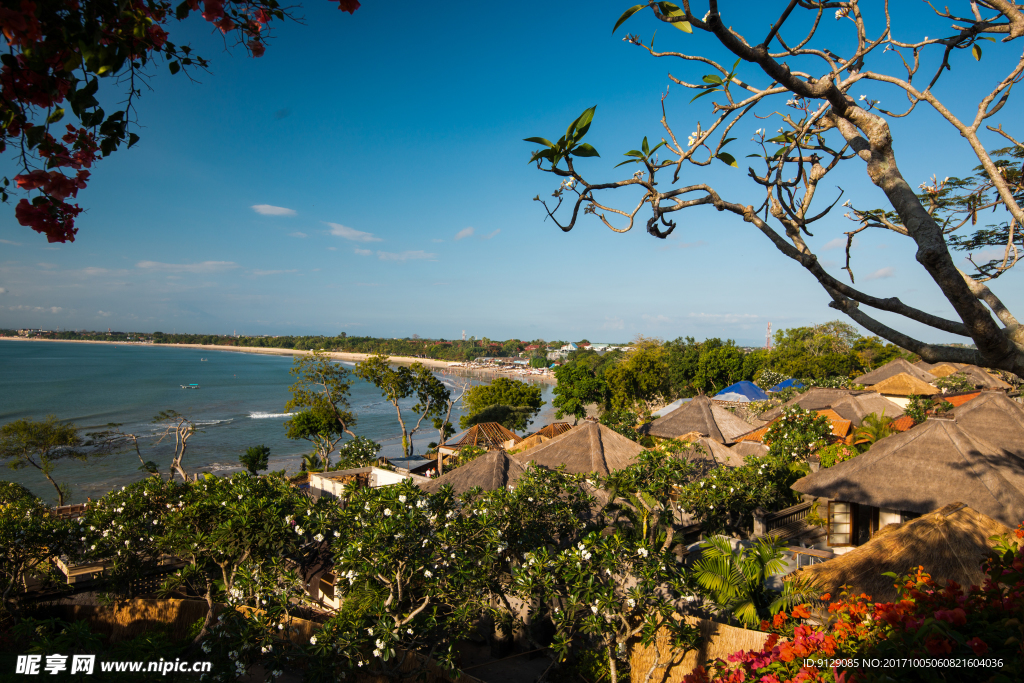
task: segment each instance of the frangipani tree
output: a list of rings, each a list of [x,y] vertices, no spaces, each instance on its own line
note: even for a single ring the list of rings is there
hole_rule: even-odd
[[[164,63],[172,75],[182,73],[191,79],[196,70],[206,71],[209,63],[187,46],[170,41],[167,29],[178,31],[171,26],[197,12],[225,36],[225,41],[243,46],[254,58],[264,55],[273,21],[289,18],[294,7],[284,7],[275,0],[190,0],[174,4],[165,0],[42,0],[28,1],[2,0],[0,12],[5,51],[0,70],[0,152],[10,152],[20,171],[13,178],[17,191],[6,176],[0,183],[0,201],[7,202],[12,191],[37,192],[33,198],[21,198],[14,211],[18,223],[46,235],[48,242],[75,241],[75,220],[83,209],[67,201],[88,185],[94,164],[125,145],[128,149],[139,141],[136,102],[149,83],[156,65]],[[124,108],[108,114],[99,103],[100,96],[117,102]],[[339,9],[353,13],[361,4],[356,0],[340,0]]]
[[[616,232],[630,231],[642,209],[649,212],[645,230],[659,239],[674,234],[683,211],[701,206],[714,207],[753,225],[776,249],[809,272],[832,298],[831,305],[865,328],[931,362],[956,361],[1024,373],[1024,328],[988,286],[958,269],[946,245],[946,235],[974,221],[982,208],[995,209],[1006,218],[1007,230],[986,240],[1005,239],[1007,255],[1015,252],[1024,220],[1020,173],[1012,168],[1024,148],[998,118],[1012,122],[1011,88],[1024,77],[1024,10],[1004,0],[957,3],[958,12],[921,5],[911,10],[921,16],[933,13],[947,26],[941,36],[927,37],[918,24],[896,25],[887,2],[791,0],[786,6],[721,7],[717,0],[705,4],[653,2],[632,6],[621,16],[614,30],[640,12],[676,29],[685,49],[660,51],[636,34],[624,39],[654,56],[698,68],[687,80],[670,74],[669,79],[711,105],[711,121],[688,126],[686,138],[674,131],[662,96],[664,139],[653,145],[646,139],[622,163],[637,164],[635,172],[621,180],[593,181],[578,167],[580,159],[599,155],[584,139],[594,118],[593,106],[576,119],[559,141],[527,138],[542,147],[530,160],[561,180],[553,207],[544,202],[546,212],[564,232],[574,229],[582,209]],[[849,283],[827,272],[804,238],[841,200],[843,193],[822,183],[833,170],[847,164],[863,164],[868,180],[885,194],[890,210],[853,207],[849,216],[861,226],[846,233],[849,240],[864,226],[888,230],[914,242],[918,264],[957,314],[953,320],[856,287],[848,259]],[[925,183],[920,194],[900,171],[891,121],[904,117],[923,118],[925,107],[940,117],[950,144],[965,145],[980,164],[976,187],[961,188],[970,200],[943,202],[945,182]],[[749,167],[750,191],[687,180],[686,169],[720,162],[738,168],[738,145],[726,146],[751,132],[757,168]],[[913,337],[867,313],[866,307],[972,341],[976,348],[930,344]],[[958,84],[942,76],[965,60],[983,60],[990,66],[984,96],[967,103]],[[730,26],[765,8],[764,36],[743,37]],[[904,107],[887,109],[864,91],[885,86],[906,100]],[[621,196],[627,187],[639,192],[640,200],[628,208],[614,208],[608,195]],[[1013,148],[1002,158],[988,149],[1009,143]],[[823,28],[834,20],[845,36]],[[570,213],[566,219],[557,218],[567,199]]]

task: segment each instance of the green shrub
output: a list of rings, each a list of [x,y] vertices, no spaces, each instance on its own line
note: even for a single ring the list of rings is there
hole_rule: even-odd
[[[819,458],[821,468],[828,468],[855,457],[858,453],[856,449],[851,446],[841,443],[837,443],[819,449],[816,454]]]

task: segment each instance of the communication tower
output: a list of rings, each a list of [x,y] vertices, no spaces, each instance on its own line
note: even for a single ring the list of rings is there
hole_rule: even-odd
[[[771,350],[771,322],[768,322],[766,334],[766,338],[765,349],[767,350]]]
[[[464,329],[462,332],[462,341],[465,341],[466,339],[466,332]]]

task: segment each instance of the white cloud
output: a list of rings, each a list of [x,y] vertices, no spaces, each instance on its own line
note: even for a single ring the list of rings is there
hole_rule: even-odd
[[[868,274],[865,278],[865,280],[871,280],[889,278],[894,276],[895,272],[892,267],[885,267]]]
[[[377,251],[378,259],[385,261],[399,261],[433,259],[436,258],[436,254],[430,253],[420,250],[410,250],[397,253],[391,252]]]
[[[59,265],[45,262],[41,262],[37,264],[37,265],[42,268],[47,269],[57,269]]]
[[[14,246],[22,246],[22,243],[3,239],[0,239],[0,244],[4,244]]]
[[[89,267],[82,269],[82,273],[89,276],[106,274],[110,271],[104,268],[94,267]]]
[[[837,237],[831,240],[821,247],[821,251],[826,251],[841,248],[845,249],[848,238],[844,236],[842,237]],[[859,241],[854,237],[851,247],[859,246]]]
[[[613,317],[606,317],[605,322],[602,326],[602,329],[611,330],[619,330],[624,329],[624,322],[622,319]]]
[[[993,247],[979,250],[971,255],[976,263],[985,263],[990,260],[1002,260],[1005,254],[1005,248],[997,248]],[[1010,259],[1009,257],[1008,263],[1013,263],[1013,254],[1011,250]],[[963,260],[967,261],[966,255]]]
[[[298,231],[290,233],[289,232],[289,237],[290,236],[298,238],[306,238],[308,235],[305,233]]]
[[[361,256],[368,256],[373,254],[373,250],[354,248],[354,253]]]
[[[340,224],[327,222],[326,225],[331,226],[330,234],[341,237],[348,240],[362,242],[371,242],[382,241],[382,239],[375,236],[371,233],[356,230]]]
[[[289,269],[287,270],[254,270],[250,271],[252,275],[259,276],[264,276],[282,274],[289,273],[293,273],[297,272],[297,269]]]
[[[210,273],[233,269],[238,267],[237,263],[225,261],[207,261],[199,263],[189,264],[178,264],[164,263],[152,261],[141,261],[136,264],[136,268],[157,272],[182,273]]]
[[[98,314],[98,315],[102,317],[108,317],[112,315],[112,312],[107,312],[100,310],[99,309]]]
[[[482,238],[480,239],[489,240],[498,235],[501,231],[500,229],[497,229],[492,232],[486,235],[481,237]]]
[[[457,233],[454,238],[454,241],[458,241],[471,236],[474,234],[475,230],[473,227],[467,227]]]
[[[332,251],[336,251],[337,249],[338,248],[333,246],[329,246],[325,249]]]
[[[24,305],[14,306],[8,307],[8,310],[15,311],[23,311],[41,313],[45,313],[47,312],[55,314],[61,312],[64,308],[55,306],[49,307],[30,306]]]
[[[670,319],[666,316],[660,314],[656,316],[652,316],[647,314],[642,314],[642,319],[650,323],[658,324],[670,322]]]
[[[262,215],[283,216],[287,216],[296,215],[296,211],[291,209],[265,204],[260,204],[251,206],[253,210]]]
[[[5,288],[1,287],[0,288],[0,295],[2,295],[6,293],[7,291]]]

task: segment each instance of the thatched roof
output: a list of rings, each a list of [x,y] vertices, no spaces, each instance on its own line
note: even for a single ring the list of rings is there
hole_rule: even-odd
[[[731,443],[739,436],[751,430],[751,425],[724,408],[713,404],[707,396],[698,396],[675,410],[641,428],[644,434],[662,438],[677,438],[690,432],[695,432],[722,443]]]
[[[893,579],[881,575],[886,572],[893,572],[900,576],[912,574],[919,565],[941,584],[952,580],[964,587],[984,584],[985,576],[980,567],[992,546],[991,536],[1011,533],[1011,528],[961,503],[954,502],[934,512],[901,524],[892,524],[876,532],[868,543],[836,558],[795,572],[788,578],[813,580],[825,591],[837,596],[844,585],[849,585],[852,596],[865,593],[878,602],[895,600],[897,595]]]
[[[965,376],[975,387],[984,388],[1011,389],[1011,385],[994,375],[988,373],[980,367],[968,365],[960,368],[957,372]]]
[[[872,390],[884,395],[899,396],[906,396],[917,395],[924,396],[937,394],[941,392],[931,385],[907,373],[901,372],[885,379],[872,386]]]
[[[515,450],[518,453],[528,450],[550,440],[550,438],[539,434],[535,434],[528,437],[518,444],[516,445]]]
[[[737,460],[742,464],[747,456],[764,457],[768,452],[768,447],[761,443],[754,441],[742,441],[728,448],[734,454],[731,456],[733,460]]]
[[[771,422],[781,416],[786,408],[797,405],[806,410],[820,410],[831,406],[852,396],[858,396],[872,392],[816,387],[812,387],[805,392],[796,396],[785,403],[760,415],[760,419]]]
[[[1024,459],[1024,408],[1000,391],[985,391],[973,399],[955,408],[951,412],[960,427],[980,436],[986,441],[999,448]]]
[[[923,382],[928,383],[934,381],[935,377],[918,367],[916,367],[902,358],[897,358],[882,366],[853,380],[856,383],[866,385],[873,385],[900,373],[905,373]]]
[[[432,494],[439,491],[442,486],[451,485],[456,494],[461,494],[476,486],[488,491],[511,486],[526,472],[528,466],[510,457],[502,450],[496,449],[483,454],[466,464],[446,472],[442,475],[420,485],[421,489]]]
[[[721,443],[709,438],[700,436],[681,439],[690,443],[690,448],[680,453],[681,457],[691,462],[696,463],[702,459],[710,464],[715,464],[736,467],[743,465],[743,457],[730,448]],[[696,447],[698,444],[704,452],[699,452]]]
[[[556,422],[545,426],[535,432],[534,435],[539,435],[548,438],[553,438],[572,429],[573,426],[566,422]]]
[[[563,465],[569,473],[583,474],[594,472],[605,475],[633,464],[637,455],[644,450],[642,446],[599,423],[587,421],[579,426],[532,449],[512,456],[523,462],[531,461],[554,470]]]
[[[876,392],[869,392],[856,395],[851,395],[840,399],[831,405],[831,409],[842,417],[851,421],[855,427],[860,427],[865,417],[870,414],[874,414],[880,417],[884,414],[886,418],[894,419],[902,416],[904,411],[899,405]]]
[[[502,448],[506,442],[511,441],[517,444],[523,440],[498,422],[486,422],[475,425],[468,430],[462,438],[454,442],[447,442],[443,445],[447,447],[477,446],[488,448]]]
[[[1017,444],[1015,452],[1008,452],[984,439],[984,435],[964,429],[953,420],[930,418],[923,423],[905,432],[882,439],[864,453],[832,467],[815,472],[795,482],[791,487],[800,493],[903,511],[925,513],[957,500],[1005,524],[1016,526],[1024,517],[1024,458],[1021,453],[1024,443]]]
[[[926,370],[930,374],[937,378],[942,378],[953,374],[959,371],[962,366],[949,363],[939,363]]]

